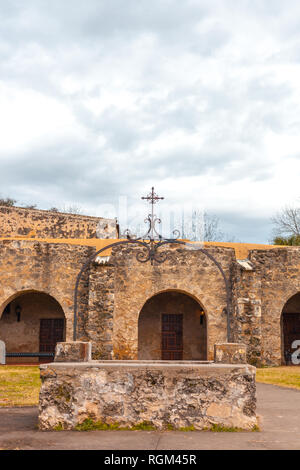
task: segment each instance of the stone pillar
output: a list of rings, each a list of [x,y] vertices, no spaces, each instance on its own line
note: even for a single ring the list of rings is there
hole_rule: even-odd
[[[92,344],[89,342],[72,341],[70,342],[59,342],[56,346],[54,362],[89,362],[92,360],[91,356]]]
[[[231,364],[243,364],[247,363],[247,354],[246,356],[247,350],[246,345],[237,343],[216,343],[214,346],[214,363]]]
[[[0,364],[6,364],[6,349],[5,344],[4,342],[0,340]]]
[[[253,365],[259,365],[261,361],[261,342],[262,338],[261,315],[261,300],[253,297],[246,298],[237,298],[236,319],[236,329],[235,340],[247,345],[247,362]]]

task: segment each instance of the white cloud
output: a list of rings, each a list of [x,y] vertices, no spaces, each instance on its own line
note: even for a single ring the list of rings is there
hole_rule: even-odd
[[[100,204],[114,202],[121,193],[137,198],[155,184],[171,202],[198,203],[225,220],[237,237],[247,241],[267,241],[269,237],[269,218],[277,208],[298,197],[300,101],[299,2],[290,0],[288,8],[281,0],[213,0],[192,0],[184,2],[180,0],[127,0],[125,9],[123,0],[92,0],[36,1],[2,0],[0,7],[1,24],[0,39],[0,180],[2,196],[14,197],[26,203],[36,203],[45,208],[77,202],[95,213]]]

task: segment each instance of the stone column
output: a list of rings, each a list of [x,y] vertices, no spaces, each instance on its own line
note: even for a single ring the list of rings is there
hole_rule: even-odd
[[[231,364],[243,364],[247,363],[247,354],[246,356],[247,350],[246,345],[237,343],[216,343],[214,346],[214,363]]]
[[[59,342],[56,346],[54,362],[89,362],[92,360],[91,356],[92,344],[89,342],[71,341],[73,342]]]

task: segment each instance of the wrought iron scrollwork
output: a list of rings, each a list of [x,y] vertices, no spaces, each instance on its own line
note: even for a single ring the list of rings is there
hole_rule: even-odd
[[[159,197],[154,191],[154,187],[152,187],[151,193],[141,199],[150,201],[152,208],[151,212],[145,220],[149,225],[147,232],[142,237],[137,237],[131,233],[128,228],[124,233],[125,240],[117,241],[99,250],[90,257],[83,266],[78,275],[76,281],[74,295],[74,319],[73,340],[76,341],[77,335],[77,300],[79,283],[83,273],[87,269],[91,262],[95,260],[98,255],[107,250],[114,247],[134,244],[142,248],[136,252],[136,260],[141,263],[146,263],[150,261],[151,265],[155,263],[162,264],[168,259],[168,251],[160,251],[161,247],[166,245],[173,244],[181,245],[198,250],[207,256],[213,262],[220,272],[224,280],[227,296],[227,340],[231,341],[231,329],[230,325],[231,307],[231,296],[230,285],[222,267],[212,254],[208,252],[200,246],[196,244],[187,242],[183,240],[179,240],[180,233],[177,229],[173,231],[174,238],[166,238],[159,234],[156,228],[156,224],[160,224],[161,220],[154,213],[154,204],[165,198]]]
[[[179,230],[174,230],[173,232],[174,238],[165,238],[157,231],[157,224],[161,224],[161,219],[154,214],[154,205],[160,200],[164,199],[163,197],[159,197],[154,191],[154,187],[152,187],[151,192],[145,197],[140,198],[149,201],[151,204],[151,212],[144,221],[148,225],[148,229],[144,235],[140,237],[137,237],[131,234],[130,230],[128,228],[124,233],[127,239],[131,241],[141,241],[145,247],[135,255],[138,262],[145,263],[150,261],[152,265],[154,261],[160,264],[167,260],[167,254],[157,251],[162,245],[176,242],[180,234]]]

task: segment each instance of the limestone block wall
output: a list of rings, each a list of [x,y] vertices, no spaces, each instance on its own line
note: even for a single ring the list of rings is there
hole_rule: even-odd
[[[250,260],[255,265],[256,275],[260,278],[261,286],[261,340],[262,362],[265,364],[279,364],[282,362],[283,350],[283,346],[281,326],[281,317],[283,308],[286,302],[294,295],[300,291],[300,248],[296,247],[291,247],[284,249],[273,249],[266,252],[257,250],[250,253]]]
[[[233,287],[234,311],[232,322],[233,324],[233,340],[238,343],[243,343],[247,345],[247,358],[248,362],[255,365],[259,365],[262,360],[261,333],[262,335],[261,318],[261,279],[254,266],[254,271],[245,271],[236,263]]]
[[[114,302],[115,294],[114,290],[115,280],[115,267],[110,263],[102,264],[92,263],[89,276],[89,291],[87,317],[85,327],[88,340],[92,342],[93,346],[93,359],[111,359],[113,347],[113,324]]]
[[[66,340],[72,339],[73,331],[73,305],[74,289],[77,275],[82,265],[95,249],[91,247],[63,244],[48,244],[43,242],[7,240],[1,240],[0,245],[0,318],[3,316],[3,312],[7,304],[13,301],[21,294],[32,292],[40,292],[51,295],[60,305],[66,318]],[[89,270],[83,277],[79,291],[79,308],[80,312],[78,329],[80,337],[84,337],[84,325],[88,307]],[[6,340],[1,336],[5,333],[4,322],[2,329],[0,320],[0,339]]]
[[[227,298],[224,280],[215,264],[200,251],[174,248],[168,250],[168,259],[162,264],[139,263],[136,259],[136,255],[140,248],[132,248],[122,247],[113,252],[113,263],[115,267],[115,284],[113,330],[113,337],[114,359],[138,359],[138,321],[140,313],[147,300],[159,293],[172,290],[185,293],[197,301],[204,308],[207,324],[207,359],[213,359],[214,353],[214,343],[227,341],[227,316],[224,310],[227,304]],[[215,256],[224,269],[226,276],[230,279],[235,260],[234,249],[213,247],[206,249]]]
[[[116,220],[73,214],[42,210],[0,206],[0,237],[15,237],[42,238],[74,238],[78,239],[83,238],[87,239],[94,238],[118,238],[118,228]]]
[[[249,258],[253,266],[253,271],[243,271],[240,267],[236,267],[233,296],[235,303],[234,326],[234,341],[247,344],[248,349],[248,361],[253,364],[280,365],[283,359],[283,342],[281,324],[282,311],[285,304],[291,297],[300,291],[300,248],[294,247],[287,247],[283,249],[257,250],[250,251]]]
[[[170,363],[134,361],[92,361],[88,363],[54,363],[41,367],[42,388],[40,392],[39,415],[39,426],[42,430],[65,429],[73,429],[87,419],[98,423],[130,428],[146,422],[158,429],[170,429],[193,428],[198,430],[211,428],[215,424],[227,427],[236,427],[250,431],[257,424],[256,407],[255,368],[249,365],[201,364],[196,362]]]

